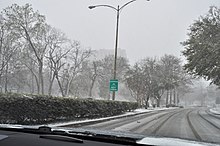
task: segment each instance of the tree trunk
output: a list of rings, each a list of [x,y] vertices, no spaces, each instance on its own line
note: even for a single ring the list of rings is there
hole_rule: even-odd
[[[0,92],[2,92],[2,83],[1,85],[2,81],[2,73],[0,73]]]
[[[40,86],[41,94],[44,95],[44,87],[43,74],[43,62],[41,61],[39,61],[39,80]]]
[[[169,94],[170,98],[169,103],[171,106],[172,102],[172,90],[169,90]]]
[[[73,77],[69,77],[71,78],[67,81],[66,89],[65,96],[68,96],[69,95],[70,87],[71,84],[76,75],[75,73],[71,76]]]
[[[176,91],[174,87],[173,93],[174,105],[176,105]]]
[[[179,105],[179,96],[178,91],[176,96],[177,98],[177,105]]]
[[[30,89],[32,95],[34,92],[34,85],[33,74],[31,74],[31,84]]]
[[[169,92],[169,90],[167,90],[166,101],[166,107],[168,104]]]
[[[38,78],[36,74],[34,73],[33,68],[34,68],[33,65],[33,60],[31,60],[31,67],[30,67],[26,64],[24,63],[25,66],[30,70],[31,76],[31,87],[30,92],[33,94],[35,92],[35,88],[34,81],[35,80],[37,88],[37,92],[39,95],[40,91],[40,88]]]
[[[8,91],[8,64],[6,65],[5,76],[5,93],[9,92]]]
[[[137,95],[136,100],[137,98],[138,107],[141,108],[142,104],[141,105],[141,100],[138,94]]]
[[[66,89],[65,96],[68,96],[69,95],[70,87],[72,83],[74,78],[76,77],[77,73],[76,74],[76,69],[74,69],[74,72],[70,78],[70,80],[69,78],[67,82]]]
[[[150,97],[151,96],[147,95],[147,99],[145,101],[145,108],[147,109],[149,107],[149,103],[148,102]]]
[[[58,75],[56,75],[56,78],[61,92],[63,98],[64,97],[65,97],[64,91],[60,82]]]
[[[37,75],[33,74],[34,75],[37,87],[37,93],[40,94],[40,88],[39,81],[37,77]]]
[[[68,80],[67,83],[66,87],[65,96],[68,96],[69,95],[70,85],[71,84],[71,80]]]
[[[160,107],[160,98],[158,96],[157,101],[157,107]]]
[[[31,72],[32,77],[31,78],[31,89],[30,89],[32,94],[33,92],[34,94],[35,88],[34,90],[35,85],[34,84],[34,80],[35,79],[36,84],[37,88],[37,93],[40,94],[40,87],[37,75],[36,74],[35,75],[33,71],[29,69]],[[33,80],[33,76],[35,78]]]
[[[95,78],[96,79],[95,77],[93,80],[92,78],[92,82],[89,90],[89,97],[92,97],[92,90],[94,86],[95,82]]]
[[[48,95],[51,95],[52,91],[52,88],[55,77],[55,74],[53,74],[52,77],[52,79],[51,79],[49,84]]]

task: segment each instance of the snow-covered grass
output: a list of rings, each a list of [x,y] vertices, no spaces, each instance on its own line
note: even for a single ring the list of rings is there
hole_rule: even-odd
[[[139,113],[152,111],[163,110],[175,109],[178,107],[172,107],[168,108],[164,107],[160,107],[156,108],[151,108],[145,109],[143,108],[137,109],[132,112],[127,112],[130,113]]]
[[[129,116],[145,113],[153,111],[163,110],[167,110],[174,109],[177,107],[172,107],[174,108],[157,108],[141,109],[137,109],[131,112],[127,112],[121,115],[114,116],[102,118],[95,119],[91,119],[79,121],[73,121],[58,123],[48,124],[48,126],[53,127],[58,127],[72,125],[83,124],[88,123],[86,124],[91,123],[100,122],[110,120],[124,117]]]

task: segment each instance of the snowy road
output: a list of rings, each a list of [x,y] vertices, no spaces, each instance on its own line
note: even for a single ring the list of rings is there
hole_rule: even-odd
[[[117,131],[123,131],[142,134],[153,136],[161,136],[170,137],[181,138],[199,141],[204,141],[209,142],[220,143],[220,116],[211,114],[206,108],[182,108],[178,109],[159,111],[154,111],[147,113],[139,115],[111,120],[104,122],[96,124],[84,126],[81,128],[94,129],[110,130]]]

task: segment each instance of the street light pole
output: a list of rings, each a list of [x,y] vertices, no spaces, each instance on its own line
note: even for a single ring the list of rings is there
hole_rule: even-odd
[[[136,1],[138,0],[132,0],[128,2],[123,5],[124,6],[119,7],[119,4],[117,8],[114,7],[109,5],[100,5],[90,6],[87,8],[92,9],[98,7],[107,7],[112,9],[116,11],[117,12],[116,23],[116,36],[115,45],[114,60],[113,75],[113,79],[116,80],[116,76],[117,64],[117,55],[118,43],[118,39],[119,23],[119,17],[120,13],[124,7],[125,7],[131,3]],[[115,91],[113,91],[112,96],[112,100],[115,100]],[[151,0],[147,0],[145,1],[149,1]]]
[[[117,9],[117,13],[116,28],[116,35],[115,48],[114,63],[113,78],[115,81],[116,79],[116,72],[117,68],[116,70],[117,64],[117,56],[118,42],[118,30],[119,26],[118,28],[119,24],[119,12],[120,10],[118,5]],[[112,100],[115,100],[115,91],[113,91],[112,96]]]

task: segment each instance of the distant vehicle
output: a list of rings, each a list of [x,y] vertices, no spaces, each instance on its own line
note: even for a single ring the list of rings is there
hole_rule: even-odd
[[[216,99],[215,103],[220,105],[220,97],[216,97]]]

